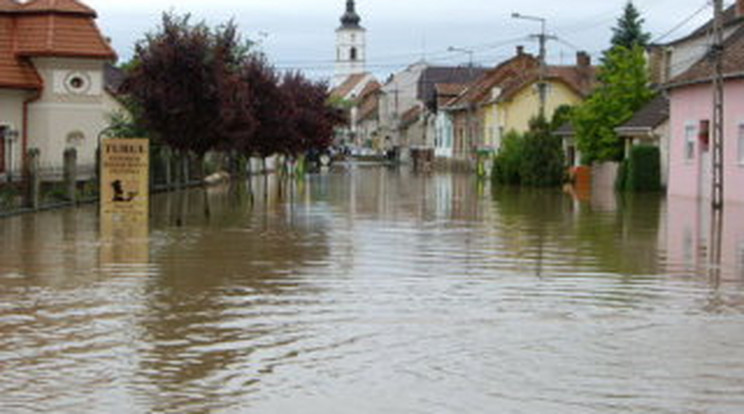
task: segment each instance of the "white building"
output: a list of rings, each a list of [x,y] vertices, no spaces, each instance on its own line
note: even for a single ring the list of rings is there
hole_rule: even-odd
[[[75,0],[34,0],[24,3],[8,0],[0,0],[0,175],[21,171],[25,152],[32,148],[40,150],[42,167],[58,168],[62,165],[64,150],[74,147],[78,152],[78,164],[94,166],[98,135],[107,125],[107,114],[113,103],[105,88],[104,69],[106,64],[116,59],[116,55],[95,25],[96,11]]]
[[[354,0],[347,0],[346,7],[346,11],[341,18],[341,25],[336,31],[337,36],[336,45],[335,72],[332,84],[332,87],[337,87],[343,83],[346,79],[353,75],[362,74],[366,73],[366,30],[360,25],[361,17],[356,13]]]

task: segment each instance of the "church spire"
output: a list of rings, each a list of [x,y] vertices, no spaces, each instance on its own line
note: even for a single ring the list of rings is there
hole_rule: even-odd
[[[361,27],[360,25],[361,17],[357,13],[355,9],[355,0],[347,0],[346,5],[346,11],[341,18],[342,28],[347,29],[356,29]]]

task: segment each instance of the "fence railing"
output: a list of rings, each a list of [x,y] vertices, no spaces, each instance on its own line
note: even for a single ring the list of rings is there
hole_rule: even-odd
[[[81,203],[97,202],[100,197],[99,168],[97,164],[90,165],[77,163],[77,155],[74,149],[66,150],[63,165],[42,165],[39,150],[31,149],[26,156],[24,170],[17,169],[0,173],[0,217],[16,214],[75,205]],[[151,154],[151,192],[160,192],[200,185],[203,181],[204,164],[192,156],[176,154],[166,149],[155,149]]]

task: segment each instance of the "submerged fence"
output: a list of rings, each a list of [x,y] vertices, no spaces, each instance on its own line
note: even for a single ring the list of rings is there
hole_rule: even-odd
[[[0,217],[10,215],[63,207],[86,203],[98,202],[100,195],[100,188],[99,184],[100,168],[97,163],[92,165],[78,163],[76,150],[70,149],[64,152],[62,165],[45,165],[41,163],[41,153],[33,148],[26,155],[24,168],[0,172]],[[166,148],[153,148],[150,165],[151,172],[150,192],[160,192],[200,185],[210,167],[193,156],[174,153]]]

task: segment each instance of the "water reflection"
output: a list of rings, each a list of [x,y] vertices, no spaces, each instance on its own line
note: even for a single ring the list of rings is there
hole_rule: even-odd
[[[719,277],[709,278],[711,227],[706,210],[694,201],[645,196],[627,198],[596,194],[582,202],[560,192],[492,188],[467,175],[429,174],[351,164],[295,183],[264,176],[233,186],[158,195],[153,200],[149,237],[102,238],[95,206],[0,220],[0,406],[3,412],[258,412],[348,413],[471,412],[590,413],[737,412],[744,404],[744,354],[739,345],[744,339],[744,213],[739,205],[725,211]]]

